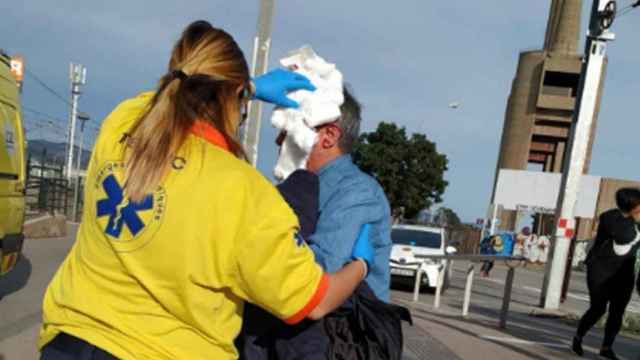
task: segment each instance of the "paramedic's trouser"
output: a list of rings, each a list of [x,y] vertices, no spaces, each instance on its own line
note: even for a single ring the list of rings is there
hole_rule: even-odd
[[[613,276],[604,281],[599,281],[597,274],[597,269],[589,268],[587,272],[587,281],[589,290],[590,302],[590,307],[581,319],[578,326],[577,335],[583,337],[598,321],[605,314],[608,304],[608,318],[606,323],[603,347],[610,348],[612,345],[621,327],[625,310],[632,296],[634,285],[634,269],[625,266]]]
[[[307,320],[292,326],[286,324],[264,310],[251,304],[245,304],[244,319],[242,337],[238,344],[241,360],[267,360],[271,359],[286,360],[326,360],[329,343],[329,339],[324,331],[323,322]]]
[[[73,336],[63,333],[61,333],[43,348],[40,360],[118,360],[117,358],[101,349]]]

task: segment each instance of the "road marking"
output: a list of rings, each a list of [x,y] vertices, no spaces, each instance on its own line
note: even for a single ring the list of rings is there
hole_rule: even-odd
[[[567,293],[567,297],[588,302],[590,302],[590,300],[588,296],[581,295],[577,295],[572,293]]]
[[[523,286],[522,289],[535,292],[538,293],[542,292],[541,291],[540,289],[528,286]]]
[[[640,313],[640,302],[636,301],[637,300],[632,300],[627,307],[626,311],[634,313]],[[566,297],[585,302],[590,302],[589,296],[576,294],[569,292]],[[529,286],[522,286],[522,289],[530,291],[537,293],[541,293],[540,289]]]
[[[492,278],[483,278],[481,277],[480,279],[491,282],[500,284],[504,285],[504,281]]]
[[[567,348],[568,346],[567,344],[548,342],[538,342],[519,339],[515,338],[480,335],[477,337],[487,340],[491,341],[509,343],[525,345],[534,346],[542,346],[560,348]]]

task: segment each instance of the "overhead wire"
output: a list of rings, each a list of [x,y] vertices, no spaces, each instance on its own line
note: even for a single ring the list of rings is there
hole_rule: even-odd
[[[616,18],[620,18],[628,14],[635,9],[640,6],[640,0],[634,0],[633,2],[626,6],[620,9],[616,12]]]
[[[51,94],[58,99],[70,107],[73,104],[62,95],[60,94],[39,77],[32,71],[27,67],[25,67],[25,73],[28,75]]]
[[[49,114],[42,112],[26,106],[22,106],[22,110],[25,111],[29,112],[33,114],[41,116],[54,120],[58,121],[62,123],[65,123],[66,121]]]
[[[28,106],[22,106],[22,110],[34,115],[36,115],[57,122],[58,129],[57,133],[66,137],[67,135],[67,129],[65,129],[67,121],[50,114],[40,111],[34,109]],[[95,141],[100,130],[100,128],[94,124],[88,122],[85,126],[85,134],[88,135],[88,144],[93,144]],[[43,120],[30,117],[26,117],[25,120],[34,121],[43,121]],[[51,125],[55,124],[51,121],[47,123]],[[43,127],[39,127],[35,130],[41,130]]]

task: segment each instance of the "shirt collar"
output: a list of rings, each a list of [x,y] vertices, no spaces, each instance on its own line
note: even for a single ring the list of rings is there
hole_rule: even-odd
[[[199,137],[210,143],[223,149],[230,152],[230,147],[226,139],[222,133],[211,124],[207,122],[203,121],[196,121],[192,127],[191,131],[194,135]]]
[[[349,166],[349,164],[352,164],[352,158],[350,154],[346,154],[340,156],[327,164],[319,170],[317,175],[321,178],[327,175],[336,171],[341,172],[339,170]]]

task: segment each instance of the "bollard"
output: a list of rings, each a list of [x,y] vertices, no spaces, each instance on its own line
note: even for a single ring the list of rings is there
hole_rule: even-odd
[[[470,263],[467,273],[466,283],[465,290],[463,308],[462,315],[463,317],[467,317],[469,312],[470,300],[473,281],[474,273],[474,264]]]
[[[507,317],[510,303],[513,282],[515,269],[509,265],[509,268],[506,279],[503,299],[502,310],[501,308],[499,327],[502,329],[506,328]]]
[[[414,287],[413,302],[418,302],[419,298],[419,295],[421,287],[421,274],[422,276],[421,266],[419,266],[416,272],[416,276],[415,277],[416,279]]]
[[[441,295],[443,282],[445,267],[442,263],[438,269],[438,274],[436,287],[436,291],[434,299],[434,308],[438,309],[440,306]]]

